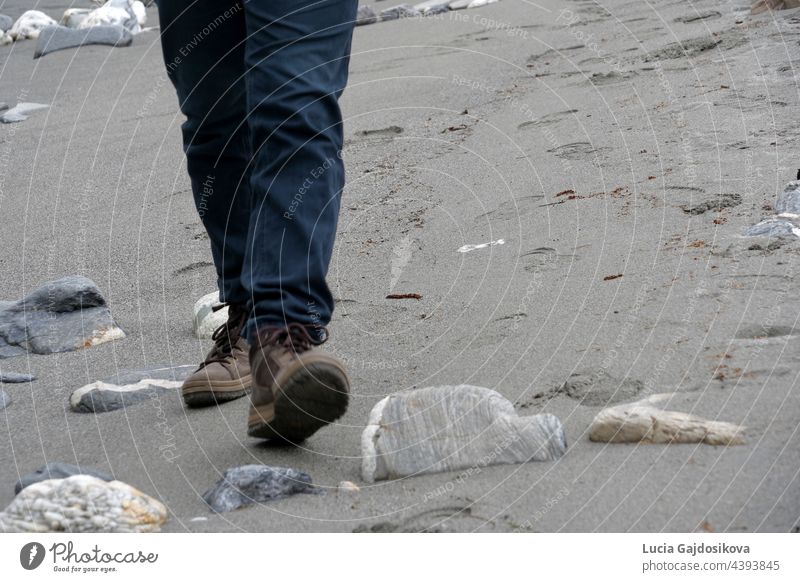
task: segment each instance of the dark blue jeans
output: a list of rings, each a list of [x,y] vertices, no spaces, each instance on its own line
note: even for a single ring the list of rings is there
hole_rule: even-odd
[[[180,108],[187,119],[182,126],[184,147],[197,210],[209,235],[222,302],[250,305],[252,310],[245,334],[252,340],[259,326],[297,322],[314,327],[328,325],[334,303],[325,279],[332,252],[345,176],[341,155],[343,140],[342,122],[338,100],[346,84],[357,0],[159,0],[161,39],[167,73],[177,91]]]

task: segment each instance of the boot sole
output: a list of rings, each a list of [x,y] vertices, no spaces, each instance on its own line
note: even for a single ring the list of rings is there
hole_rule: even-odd
[[[184,402],[188,407],[193,408],[210,406],[227,402],[240,398],[246,395],[250,392],[252,385],[252,378],[249,374],[239,380],[234,380],[217,382],[212,385],[207,382],[198,381],[184,384],[181,389]]]
[[[349,380],[343,370],[328,363],[310,363],[291,374],[274,402],[260,407],[252,407],[248,419],[248,435],[255,438],[279,440],[295,444],[300,443],[323,427],[334,422],[346,412],[349,401]]]

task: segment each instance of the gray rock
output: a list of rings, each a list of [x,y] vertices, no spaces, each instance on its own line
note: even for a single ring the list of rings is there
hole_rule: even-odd
[[[149,400],[157,395],[172,393],[181,386],[184,379],[197,368],[192,365],[172,366],[164,364],[145,369],[122,371],[106,380],[94,382],[75,390],[70,397],[70,407],[74,412],[85,413],[101,413],[117,410]]]
[[[419,11],[415,10],[410,4],[402,4],[384,10],[380,12],[380,17],[382,21],[386,21],[411,17],[420,16]]]
[[[782,238],[796,238],[800,237],[800,229],[788,220],[784,220],[775,218],[769,218],[745,229],[743,235],[749,237]]]
[[[792,181],[785,186],[784,190],[779,196],[774,208],[778,214],[800,215],[800,181]]]
[[[549,414],[519,417],[510,402],[494,390],[469,385],[431,387],[398,393],[384,398],[371,411],[368,423],[361,436],[362,464],[362,477],[368,482],[414,475],[483,467],[489,465],[554,460],[565,454],[567,445],[563,426],[556,416]]]
[[[0,122],[8,124],[24,121],[28,119],[28,113],[49,107],[48,105],[35,103],[19,103],[14,107],[5,111],[0,117]]]
[[[227,470],[221,479],[216,482],[214,486],[203,494],[203,498],[214,512],[228,512],[255,503],[259,503],[300,493],[315,493],[311,477],[307,474],[291,468],[275,467],[260,465],[246,465]]]
[[[52,479],[39,482],[24,488],[0,514],[0,532],[21,533],[70,532],[136,533],[157,531],[167,518],[167,509],[161,502],[120,481],[107,482],[88,475],[76,475],[62,479]]]
[[[78,29],[61,26],[51,26],[41,30],[33,58],[38,58],[56,51],[88,45],[105,45],[117,47],[130,46],[133,37],[130,31],[121,26],[94,26],[90,28]]]
[[[0,372],[0,383],[25,383],[34,381],[36,378],[36,376],[29,374],[25,374],[10,372]]]
[[[4,409],[11,405],[12,401],[10,396],[4,391],[0,388],[0,410]]]
[[[8,109],[8,105],[4,102],[0,102],[0,112],[5,111]]]
[[[355,26],[358,26],[372,24],[378,21],[378,17],[376,13],[372,7],[368,6],[360,5],[358,7]]]
[[[6,15],[0,14],[0,32],[6,32],[12,28],[14,22],[12,18]]]
[[[23,476],[15,485],[15,494],[19,494],[23,489],[33,484],[50,479],[61,479],[70,477],[76,475],[89,475],[108,482],[113,481],[114,477],[102,471],[88,467],[81,467],[67,463],[57,462],[50,462],[30,473]]]
[[[71,276],[47,283],[19,301],[14,302],[0,301],[0,359],[29,353],[47,354],[71,351],[126,337],[124,333],[115,323],[106,302],[96,285],[89,279],[79,276]]]

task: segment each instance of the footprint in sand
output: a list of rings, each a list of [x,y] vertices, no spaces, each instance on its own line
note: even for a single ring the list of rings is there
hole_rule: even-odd
[[[538,126],[548,125],[559,122],[570,117],[579,111],[576,109],[570,109],[545,115],[534,120],[525,122],[518,125],[517,129],[520,130],[527,129]]]

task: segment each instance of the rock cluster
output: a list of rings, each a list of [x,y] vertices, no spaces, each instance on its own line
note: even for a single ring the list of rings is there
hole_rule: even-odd
[[[427,0],[416,5],[402,4],[385,9],[378,13],[370,6],[362,5],[357,8],[356,26],[371,24],[381,21],[387,21],[405,18],[429,16],[443,13],[452,10],[458,10],[470,8],[475,8],[499,1],[500,0]]]
[[[146,21],[146,8],[140,0],[109,0],[95,9],[70,8],[65,11],[59,23],[45,13],[38,10],[27,10],[12,25],[9,16],[0,15],[0,45],[24,39],[38,39],[45,30],[49,29],[47,43],[38,43],[35,58],[58,50],[92,44],[103,44],[113,46],[128,46],[131,42],[132,36],[141,32]],[[76,34],[76,29],[93,29],[91,33]]]

